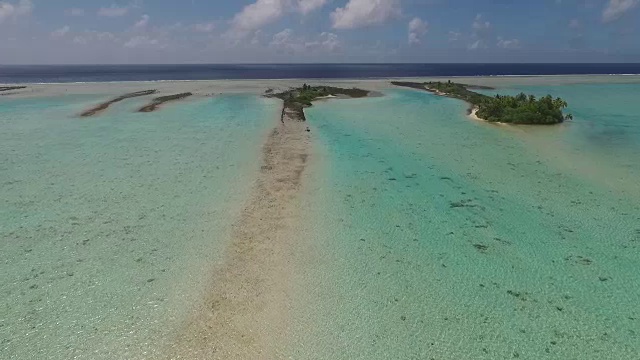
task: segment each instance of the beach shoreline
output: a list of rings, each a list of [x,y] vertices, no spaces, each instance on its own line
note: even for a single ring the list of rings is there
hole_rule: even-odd
[[[500,122],[491,122],[478,116],[477,113],[480,109],[476,106],[471,106],[467,111],[467,117],[472,120],[488,124],[502,126],[508,126],[513,125],[508,123]],[[518,126],[528,126],[525,124],[521,125]]]
[[[484,122],[488,122],[488,121],[477,116],[477,112],[479,111],[479,108],[475,106],[472,106],[468,111],[468,118],[472,119],[472,120]]]

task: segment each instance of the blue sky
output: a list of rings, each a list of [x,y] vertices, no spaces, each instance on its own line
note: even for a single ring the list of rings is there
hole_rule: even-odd
[[[238,63],[301,62],[640,62],[640,0],[344,0],[10,0],[0,0],[0,64],[129,63]]]

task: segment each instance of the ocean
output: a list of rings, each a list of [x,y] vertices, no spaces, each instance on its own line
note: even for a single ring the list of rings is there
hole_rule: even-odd
[[[563,63],[561,64],[256,64],[234,65],[73,65],[47,66],[0,66],[0,83],[52,83],[97,82],[191,80],[265,79],[347,79],[403,77],[462,76],[556,75],[623,74],[640,74],[640,64],[577,64]]]
[[[268,197],[268,216],[254,221],[264,225],[266,240],[278,242],[280,232],[291,235],[284,250],[262,243],[254,250],[270,269],[241,287],[242,291],[212,298],[235,299],[257,287],[258,310],[271,309],[270,302],[283,301],[278,313],[258,316],[250,334],[236,333],[238,347],[212,358],[263,358],[268,355],[245,352],[256,344],[268,344],[275,358],[322,359],[640,359],[640,275],[636,269],[640,261],[640,105],[636,100],[640,87],[638,77],[553,77],[476,77],[472,81],[497,87],[487,93],[553,95],[566,99],[574,119],[558,126],[501,126],[470,120],[465,103],[425,92],[396,88],[383,81],[350,81],[350,85],[373,88],[384,96],[359,99],[322,101],[305,110],[310,142],[297,194],[294,207],[278,214],[280,203]],[[195,358],[174,344],[189,323],[211,299],[210,289],[221,280],[220,267],[231,266],[230,278],[246,279],[242,268],[234,272],[229,255],[238,253],[232,235],[249,207],[256,188],[264,187],[265,143],[280,127],[281,102],[257,94],[289,82],[248,81],[240,82],[156,83],[163,93],[191,90],[197,95],[145,115],[135,111],[150,99],[140,97],[119,102],[95,117],[81,119],[79,112],[122,93],[150,88],[148,83],[29,85],[25,93],[0,96],[0,304],[0,359],[140,359]],[[92,74],[15,75],[12,82],[83,82],[89,77],[118,82],[147,76],[154,80],[182,74]],[[251,319],[253,302],[242,303],[229,314]],[[270,279],[271,269],[286,269],[286,276]],[[205,343],[206,334],[199,333],[187,346]],[[214,301],[213,314],[226,308]]]

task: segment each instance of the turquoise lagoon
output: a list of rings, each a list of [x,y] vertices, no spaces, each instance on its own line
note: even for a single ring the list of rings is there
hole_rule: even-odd
[[[301,276],[310,291],[297,317],[307,319],[299,328],[294,358],[414,359],[640,359],[640,182],[640,104],[632,99],[640,92],[640,85],[616,85],[602,84],[500,88],[502,93],[525,91],[543,95],[549,93],[566,98],[576,119],[564,125],[551,127],[510,127],[477,122],[466,117],[466,103],[413,90],[388,90],[382,98],[320,103],[306,111],[318,144],[323,176],[314,178],[309,194],[308,235],[316,245],[307,273]],[[311,322],[314,330],[305,332]]]
[[[575,121],[555,127],[516,127],[492,125],[467,119],[465,103],[416,91],[388,89],[384,97],[319,103],[306,111],[314,145],[303,193],[298,245],[291,252],[291,261],[297,264],[288,333],[291,342],[276,346],[284,359],[640,359],[640,252],[640,129],[638,84],[553,85],[549,86],[509,86],[496,91],[560,95],[568,101]],[[145,100],[132,99],[119,103],[100,116],[83,120],[74,115],[106,97],[92,95],[0,100],[0,294],[0,359],[159,359],[205,291],[213,268],[222,260],[231,225],[247,200],[260,168],[262,142],[280,114],[280,103],[248,94],[199,99],[171,105],[152,115],[134,112]]]
[[[249,195],[261,161],[261,145],[280,113],[279,102],[248,95],[222,96],[169,105],[154,114],[134,113],[147,99],[128,100],[114,106],[102,115],[90,118],[78,118],[76,114],[110,96],[76,95],[23,99],[0,99],[0,274],[0,359],[146,359],[159,357],[206,287],[213,266],[220,261],[233,219]]]

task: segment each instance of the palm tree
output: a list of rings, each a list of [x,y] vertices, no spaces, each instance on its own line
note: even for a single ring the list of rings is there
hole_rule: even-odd
[[[562,109],[567,107],[568,106],[567,102],[560,98],[556,98],[553,102],[554,107],[558,109]]]

